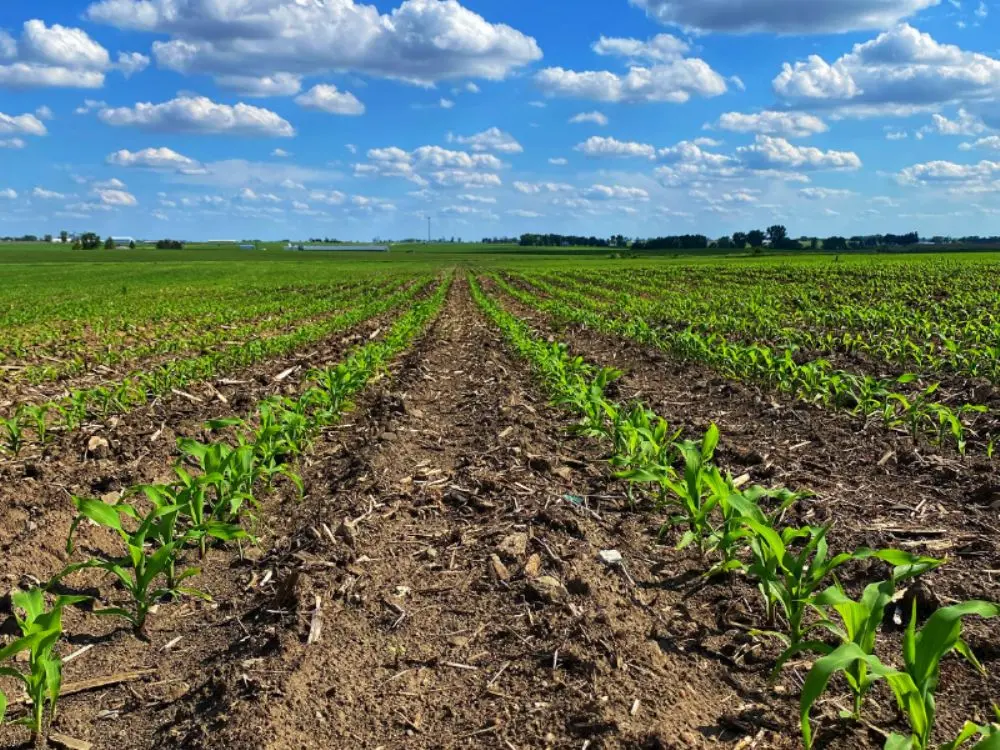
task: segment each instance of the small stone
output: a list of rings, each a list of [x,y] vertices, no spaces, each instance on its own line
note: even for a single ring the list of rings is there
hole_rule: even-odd
[[[110,453],[110,445],[108,441],[100,436],[92,436],[87,443],[87,453],[94,458],[104,458]]]
[[[510,572],[500,559],[498,555],[492,554],[490,560],[492,572],[499,581],[505,582],[510,580]]]
[[[115,505],[119,503],[121,499],[120,493],[116,492],[110,492],[101,496],[101,500],[106,504],[111,505]]]
[[[498,552],[505,557],[511,559],[521,559],[525,554],[527,549],[528,537],[526,533],[516,533],[508,536],[503,539],[498,546]]]
[[[337,527],[335,532],[335,536],[344,540],[346,544],[353,548],[356,543],[356,536],[353,528],[346,520]]]
[[[433,547],[429,547],[424,551],[423,555],[425,559],[430,561],[434,561],[438,559],[439,554],[437,549]]]
[[[616,550],[602,550],[599,554],[602,561],[609,566],[621,564],[623,560],[623,558],[620,552]]]
[[[539,554],[535,553],[530,556],[524,568],[524,573],[527,578],[537,578],[541,570],[541,558]]]
[[[530,600],[550,603],[554,603],[560,600],[565,594],[565,590],[560,582],[551,576],[542,576],[528,583],[525,592],[526,597]]]

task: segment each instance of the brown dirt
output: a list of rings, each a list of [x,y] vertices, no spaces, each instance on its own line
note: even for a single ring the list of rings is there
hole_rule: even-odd
[[[569,435],[567,415],[546,405],[524,364],[514,359],[476,310],[461,279],[455,283],[445,311],[426,337],[359,400],[357,410],[319,440],[302,468],[308,496],[299,504],[284,490],[266,506],[268,551],[240,557],[214,549],[197,584],[215,595],[214,603],[167,604],[152,620],[149,643],[81,611],[67,614],[71,650],[92,642],[95,647],[66,665],[66,682],[137,669],[155,670],[144,679],[64,699],[54,730],[93,742],[95,748],[499,748],[797,748],[797,696],[804,665],[789,668],[773,688],[766,682],[776,648],[747,634],[746,627],[762,624],[754,590],[741,579],[702,585],[696,578],[703,564],[695,552],[679,553],[657,540],[660,517],[627,509],[623,487],[609,476],[603,446]],[[1000,597],[998,586],[983,570],[999,568],[994,536],[984,530],[998,522],[973,491],[996,480],[991,468],[924,455],[885,431],[858,432],[852,421],[771,397],[625,344],[576,330],[557,331],[535,315],[535,322],[597,361],[630,370],[620,387],[693,431],[717,420],[725,437],[721,463],[760,482],[816,490],[795,520],[841,519],[833,547],[853,542],[951,544],[952,564],[928,579],[941,598]],[[149,418],[122,428],[102,462],[67,460],[34,481],[29,501],[4,515],[4,569],[9,581],[28,571],[43,577],[61,564],[65,495],[49,498],[62,484],[74,491],[111,476],[110,489],[167,472],[170,451],[147,440],[160,425]],[[946,665],[939,708],[946,729],[984,715],[1000,688],[996,676],[981,681],[954,659]],[[877,736],[837,724],[830,704],[818,712],[822,747],[880,748]],[[215,411],[245,411],[234,399],[229,406],[173,401],[165,444]],[[969,640],[994,675],[1000,668],[994,630],[976,623]],[[880,690],[867,715],[880,726],[898,728],[888,695]],[[598,553],[612,548],[624,555],[624,569],[602,564]],[[32,542],[24,530],[35,504],[44,509]],[[3,728],[0,747],[15,747],[25,734]],[[844,576],[849,588],[874,572],[858,566]],[[0,489],[3,508],[17,503],[16,492]],[[272,376],[289,364],[271,362],[259,368]],[[258,398],[276,386],[259,383],[247,399]],[[107,542],[87,528],[84,544]],[[888,447],[897,457],[877,464]]]

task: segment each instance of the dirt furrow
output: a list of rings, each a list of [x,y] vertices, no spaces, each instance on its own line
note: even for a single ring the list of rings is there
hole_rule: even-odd
[[[498,337],[477,314],[464,282],[457,282],[446,311],[414,369],[389,386],[380,408],[355,424],[322,497],[313,496],[315,533],[300,533],[293,564],[276,576],[294,587],[294,603],[284,617],[256,623],[272,632],[219,671],[200,697],[216,705],[209,720],[191,703],[185,742],[195,745],[277,749],[308,747],[546,747],[557,748],[700,747],[711,735],[735,740],[745,734],[725,722],[746,700],[730,687],[721,665],[659,638],[670,594],[658,586],[645,534],[629,539],[621,534],[620,489],[609,481],[596,445],[568,437],[565,417],[544,404],[524,367],[505,353]],[[604,564],[599,552],[614,549],[624,555],[625,569]]]

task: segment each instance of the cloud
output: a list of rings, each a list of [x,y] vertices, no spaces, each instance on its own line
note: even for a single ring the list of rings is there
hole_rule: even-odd
[[[810,187],[799,190],[799,195],[809,200],[822,201],[839,198],[844,198],[856,195],[853,191],[845,189],[837,189]]]
[[[993,181],[1000,178],[1000,162],[983,160],[977,164],[956,164],[955,162],[938,160],[914,165],[901,170],[896,176],[896,180],[902,185],[961,184],[965,187],[987,187],[995,190]]]
[[[115,166],[154,169],[180,170],[196,168],[200,165],[197,161],[165,147],[159,148],[147,148],[137,152],[133,152],[123,149],[111,154],[107,158],[107,163]]]
[[[233,106],[216,103],[206,97],[182,96],[161,104],[137,103],[134,107],[104,108],[99,111],[99,118],[108,125],[133,127],[156,132],[167,132],[280,137],[291,137],[296,134],[292,125],[272,111],[242,103]]]
[[[591,157],[618,157],[654,159],[656,155],[656,150],[652,145],[635,142],[623,142],[611,137],[592,136],[586,141],[577,145],[573,149]]]
[[[634,38],[612,38],[601,36],[600,40],[592,45],[593,51],[599,55],[606,56],[617,56],[632,59],[639,59],[657,62],[667,62],[682,58],[691,49],[687,43],[669,34],[660,34],[645,42]]]
[[[565,183],[542,182],[538,183],[530,183],[519,181],[513,183],[514,189],[523,194],[530,195],[542,193],[550,193],[569,192],[574,190],[573,186]]]
[[[439,101],[440,108],[445,109],[451,109],[455,107],[455,102],[451,100],[445,98],[441,98]]]
[[[537,41],[507,25],[490,23],[455,0],[405,0],[399,7],[382,16],[376,7],[349,0],[306,2],[302,0],[185,0],[178,11],[178,0],[102,0],[89,5],[86,15],[92,21],[171,37],[152,44],[158,66],[183,73],[268,76],[283,73],[299,75],[320,75],[334,71],[350,71],[426,84],[453,78],[481,78],[500,81],[517,69],[542,58]]]
[[[304,108],[333,114],[349,116],[358,116],[364,114],[365,106],[350,92],[346,91],[342,92],[332,85],[321,84],[315,86],[306,93],[296,97],[294,101],[300,106]]]
[[[470,136],[449,136],[449,142],[455,142],[467,146],[474,152],[492,151],[511,154],[524,152],[524,148],[509,134],[493,126],[486,131]]]
[[[39,118],[32,114],[25,114],[14,116],[6,115],[0,111],[0,135],[20,135],[43,136],[47,135],[47,130],[44,124]]]
[[[522,218],[540,218],[544,216],[543,214],[529,210],[519,209],[512,209],[505,212],[510,215]]]
[[[259,193],[250,188],[244,188],[240,191],[239,196],[242,200],[252,202],[262,202],[277,203],[281,202],[281,198],[271,193]]]
[[[709,97],[719,96],[727,91],[726,81],[703,60],[695,58],[686,58],[651,67],[631,67],[627,74],[621,75],[608,71],[588,71],[578,72],[557,67],[543,69],[535,75],[535,82],[546,95],[568,97],[606,102],[641,103],[656,102],[685,103],[694,95]]]
[[[582,192],[583,196],[589,199],[604,200],[637,200],[644,201],[649,200],[649,192],[641,188],[614,185],[610,186],[601,184],[596,184]]]
[[[45,105],[43,105],[38,107],[35,111],[35,115],[38,119],[43,120],[52,120],[55,116],[51,108]]]
[[[32,196],[40,199],[47,200],[65,199],[67,196],[59,192],[51,191],[41,187],[35,187],[32,192]]]
[[[481,174],[479,170],[500,170],[506,165],[494,155],[485,153],[471,153],[446,149],[440,146],[426,145],[409,152],[395,146],[368,150],[367,155],[369,160],[368,164],[354,164],[355,176],[390,177],[406,179],[423,187],[429,184],[428,180],[432,179],[443,185],[450,185],[481,187],[501,184],[498,176]],[[429,175],[430,170],[441,170],[449,168]]]
[[[150,61],[139,53],[119,53],[119,63],[113,65],[109,52],[81,29],[54,24],[48,27],[42,20],[34,19],[24,22],[19,41],[5,32],[0,34],[0,86],[11,88],[55,87],[78,88],[99,88],[104,85],[106,72],[118,69],[127,77],[144,68]]]
[[[13,200],[18,197],[18,193],[14,190],[10,188],[5,188],[7,189],[0,190],[0,199]]]
[[[960,150],[967,151],[978,149],[984,149],[1000,151],[1000,136],[996,135],[981,138],[971,143],[962,143],[959,147]]]
[[[888,131],[885,136],[887,140],[894,141],[904,140],[908,138],[909,134],[905,131]]]
[[[971,136],[978,135],[988,132],[991,128],[984,122],[982,118],[969,112],[963,108],[959,108],[956,119],[950,121],[947,117],[936,113],[932,115],[932,124],[921,129],[921,133],[935,133],[943,135],[952,135]]]
[[[26,147],[27,143],[21,138],[11,138],[7,139],[0,139],[0,148],[15,149],[22,149]]]
[[[564,158],[558,157],[560,158],[549,158],[548,161],[549,164],[555,166],[565,166],[568,164],[568,160]]]
[[[341,205],[346,201],[347,197],[344,193],[335,190],[329,191],[314,190],[308,195],[311,201],[324,203],[330,205]]]
[[[291,153],[283,149],[279,148],[275,148],[271,153],[271,156],[278,158],[287,158],[291,156]]]
[[[136,197],[127,191],[116,189],[96,189],[95,192],[103,204],[110,206],[118,206],[129,207],[139,205]]]
[[[222,88],[241,96],[257,98],[293,96],[299,93],[302,87],[300,76],[284,73],[278,73],[270,76],[227,75],[216,77],[216,83]]]
[[[497,199],[493,197],[471,194],[461,194],[456,197],[460,200],[477,203],[486,204],[497,204]]]
[[[941,0],[808,0],[745,0],[737,3],[730,0],[630,0],[631,4],[645,10],[650,17],[665,25],[672,25],[694,31],[744,34],[748,33],[813,34],[882,29],[886,28],[903,19],[938,4]]]
[[[447,187],[455,186],[467,188],[481,188],[498,187],[502,186],[502,181],[498,175],[490,173],[470,172],[466,170],[454,169],[436,171],[430,175],[436,184]]]
[[[85,99],[83,104],[74,110],[74,114],[81,115],[89,114],[92,111],[107,107],[107,103],[102,100]]]
[[[569,121],[570,124],[576,124],[591,123],[602,127],[608,125],[609,121],[606,115],[598,111],[594,111],[590,112],[580,113],[572,117]]]
[[[137,52],[127,53],[121,52],[118,57],[118,61],[114,67],[122,73],[125,78],[129,78],[133,75],[143,71],[148,67],[151,61],[149,57]]]
[[[820,118],[806,113],[794,112],[762,111],[758,113],[748,114],[733,112],[722,114],[713,127],[722,130],[745,133],[755,133],[788,137],[805,137],[826,132],[829,128]]]
[[[116,178],[111,178],[113,179],[93,183],[93,188],[112,189],[122,190],[127,189],[127,185],[122,181]]]
[[[817,148],[796,146],[785,139],[758,134],[755,144],[737,149],[737,155],[750,169],[759,169],[840,170],[853,170],[860,169],[862,165],[860,158],[853,152],[834,151],[823,151]]]
[[[859,117],[882,115],[905,116],[938,108],[943,104],[963,102],[979,102],[1000,96],[1000,61],[983,54],[965,51],[956,46],[938,43],[931,36],[903,23],[879,35],[876,39],[854,46],[852,51],[830,64],[817,55],[810,56],[806,62],[785,63],[782,72],[772,81],[775,92],[790,103],[835,109],[839,115]]]

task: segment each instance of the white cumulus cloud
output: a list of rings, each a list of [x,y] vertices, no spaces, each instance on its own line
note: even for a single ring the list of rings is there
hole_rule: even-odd
[[[522,153],[524,150],[521,144],[511,135],[496,127],[492,127],[483,132],[468,136],[449,136],[449,142],[454,142],[467,146],[474,152],[492,151],[509,154]]]
[[[353,93],[346,91],[339,91],[335,85],[320,84],[315,86],[307,92],[295,98],[295,102],[303,108],[325,112],[331,114],[351,116],[357,116],[365,113],[365,105],[357,99]]]
[[[743,0],[737,3],[732,0],[630,0],[631,4],[646,10],[649,16],[661,23],[698,31],[742,34],[746,33],[765,32],[784,34],[811,34],[883,29],[920,11],[938,4],[940,0]]]
[[[135,152],[123,149],[113,153],[107,157],[107,164],[123,167],[133,167],[153,169],[172,169],[177,170],[195,168],[199,166],[197,161],[165,147],[158,148],[148,148]]]
[[[757,113],[745,113],[731,112],[721,115],[714,127],[722,130],[745,133],[756,133],[789,137],[805,137],[826,132],[829,128],[820,118],[809,114],[797,112],[764,111]]]
[[[652,145],[635,142],[624,142],[611,137],[593,136],[573,148],[575,150],[591,157],[620,157],[654,159],[656,155],[656,150]]]
[[[300,76],[284,73],[278,73],[274,75],[262,76],[232,75],[216,76],[216,83],[221,87],[238,95],[254,98],[293,96],[299,93],[302,87]]]
[[[219,104],[203,96],[182,96],[160,104],[138,103],[133,107],[109,108],[101,109],[98,114],[101,120],[109,125],[134,127],[150,131],[255,136],[290,137],[295,136],[295,130],[289,123],[273,111],[242,103],[231,105]]]
[[[785,139],[763,135],[758,135],[753,145],[737,149],[737,155],[750,169],[847,170],[861,169],[862,163],[860,159],[854,152],[834,151],[823,151],[814,147],[795,146]]]
[[[575,71],[557,67],[543,69],[535,75],[535,82],[546,95],[606,102],[641,103],[657,102],[682,103],[689,101],[692,96],[713,97],[727,92],[726,81],[703,60],[696,58],[685,58],[650,67],[631,67],[626,75],[607,71]]]
[[[609,121],[606,115],[598,111],[580,113],[572,117],[569,121],[570,124],[578,124],[591,123],[602,127],[608,125]]]
[[[469,78],[503,79],[514,70],[540,59],[542,52],[534,39],[507,25],[491,23],[455,0],[407,0],[390,12],[382,15],[376,7],[349,0],[182,0],[102,0],[89,5],[86,16],[92,21],[169,37],[152,45],[159,66],[183,73],[267,76],[278,74],[314,75],[347,70],[426,84],[446,79]]]

